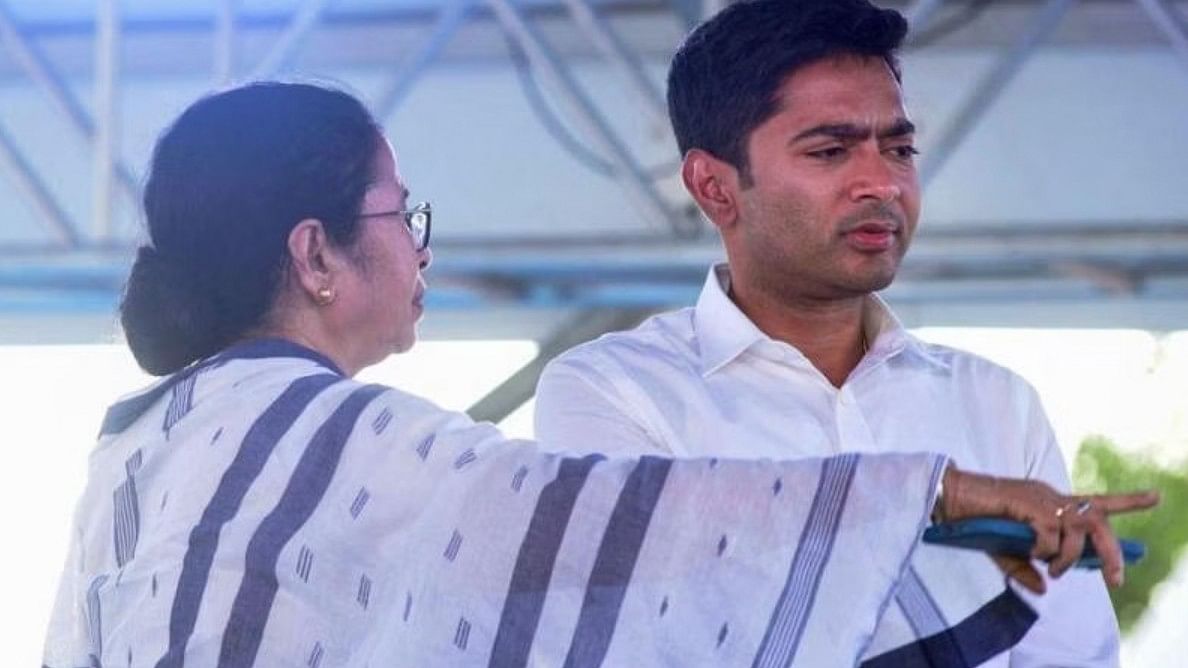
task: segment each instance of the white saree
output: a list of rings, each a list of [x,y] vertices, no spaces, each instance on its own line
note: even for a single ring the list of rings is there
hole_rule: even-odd
[[[95,666],[626,666],[854,666],[867,648],[874,628],[908,570],[945,460],[934,454],[857,455],[784,462],[760,461],[578,458],[543,453],[530,441],[506,441],[496,429],[399,391],[346,379],[319,354],[280,340],[260,340],[233,347],[112,406],[90,462],[89,483],[76,513],[72,541],[43,657],[48,668]]]

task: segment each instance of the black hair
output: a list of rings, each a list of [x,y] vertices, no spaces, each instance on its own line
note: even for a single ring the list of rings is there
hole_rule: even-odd
[[[907,32],[907,22],[898,12],[873,6],[866,0],[742,0],[729,6],[691,31],[674,56],[668,74],[667,102],[670,118],[681,155],[697,147],[738,168],[744,185],[750,182],[745,143],[751,132],[778,111],[777,92],[782,83],[800,67],[838,55],[881,57],[887,62],[897,80],[901,77],[896,53]]]
[[[139,249],[121,302],[121,320],[129,345],[140,367],[155,375],[168,374],[224,348],[263,323],[272,306],[288,263],[287,237],[296,224],[307,217],[320,220],[333,244],[353,246],[359,231],[357,216],[373,172],[374,155],[382,134],[377,122],[359,101],[347,93],[310,84],[261,82],[210,95],[189,106],[156,143],[144,195],[144,208],[150,242]]]

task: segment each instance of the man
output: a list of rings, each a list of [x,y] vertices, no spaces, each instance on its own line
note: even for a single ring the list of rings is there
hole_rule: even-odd
[[[874,293],[891,283],[916,228],[920,207],[912,124],[904,108],[896,51],[907,30],[902,16],[860,0],[756,0],[732,5],[693,31],[673,59],[668,80],[669,111],[683,160],[682,182],[723,240],[728,263],[712,268],[696,307],[654,317],[633,331],[609,335],[562,355],[546,368],[538,388],[537,437],[570,449],[775,458],[830,455],[840,452],[934,451],[948,453],[961,467],[1001,476],[1038,478],[1060,489],[1069,486],[1061,455],[1034,391],[1019,376],[968,353],[927,344],[908,334]],[[1117,664],[1118,630],[1100,574],[1071,572],[1039,599],[1016,596],[989,559],[979,554],[924,546],[917,551],[863,656],[869,665],[1109,666]],[[1039,544],[1033,556],[1050,557],[1062,548]]]

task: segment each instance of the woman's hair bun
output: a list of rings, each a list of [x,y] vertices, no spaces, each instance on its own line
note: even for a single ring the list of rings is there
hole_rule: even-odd
[[[187,272],[176,262],[166,257],[150,245],[139,247],[121,303],[121,323],[129,345],[138,364],[146,371],[155,375],[166,375],[217,351],[221,346],[216,307],[188,284]]]

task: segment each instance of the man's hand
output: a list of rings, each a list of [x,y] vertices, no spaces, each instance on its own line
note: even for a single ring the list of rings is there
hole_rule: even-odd
[[[1123,581],[1123,561],[1120,549],[1108,522],[1109,515],[1153,507],[1160,501],[1156,491],[1119,494],[1071,496],[1058,493],[1047,484],[1038,481],[994,477],[961,471],[950,465],[944,475],[944,492],[940,502],[940,514],[947,522],[977,517],[999,517],[1025,522],[1036,531],[1036,542],[1031,557],[1048,563],[1048,574],[1054,578],[1060,577],[1079,559],[1087,539],[1091,541],[1102,561],[1102,571],[1108,586],[1120,586]],[[1031,591],[1045,593],[1044,580],[1029,559],[997,556],[993,559],[1005,573]]]

